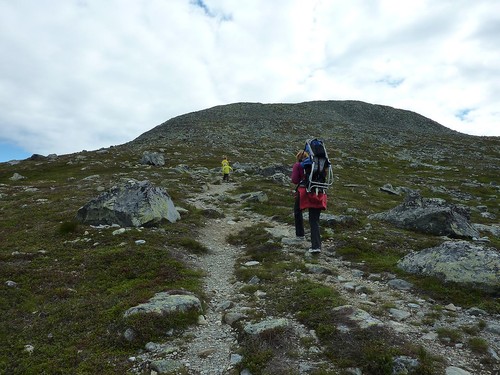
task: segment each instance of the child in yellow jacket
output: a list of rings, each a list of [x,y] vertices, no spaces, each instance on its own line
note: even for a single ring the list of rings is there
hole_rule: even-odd
[[[224,157],[222,161],[222,165],[223,181],[229,182],[229,173],[234,170],[233,169],[229,164],[227,157]]]

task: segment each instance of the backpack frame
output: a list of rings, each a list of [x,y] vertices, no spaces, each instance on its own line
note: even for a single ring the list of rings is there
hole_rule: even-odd
[[[318,139],[311,139],[306,141],[304,149],[309,155],[308,157],[301,162],[304,169],[305,177],[305,185],[307,192],[326,193],[328,187],[333,184],[333,173],[331,164],[323,141]]]

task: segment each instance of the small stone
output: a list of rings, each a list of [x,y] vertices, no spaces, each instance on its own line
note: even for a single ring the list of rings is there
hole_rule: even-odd
[[[255,285],[259,283],[260,283],[260,279],[256,276],[253,276],[248,282],[248,284]]]
[[[402,290],[409,290],[413,288],[413,284],[401,279],[393,279],[388,282],[388,284],[389,286],[395,289]]]
[[[208,323],[205,317],[206,316],[200,315],[198,317],[198,322],[197,320],[198,325],[207,325]]]
[[[201,358],[206,358],[217,351],[216,350],[215,348],[207,348],[198,353],[198,356]]]
[[[119,228],[121,229],[114,230],[112,233],[113,236],[122,234],[126,232],[126,229],[124,228]]]
[[[137,245],[141,245],[146,243],[146,241],[144,240],[136,240],[135,243]]]
[[[256,261],[249,261],[245,263],[244,262],[244,266],[249,267],[255,266],[260,264],[260,262]]]
[[[238,364],[241,363],[241,362],[243,358],[241,355],[237,354],[231,354],[230,358],[230,362],[233,366]]]
[[[262,298],[267,296],[267,293],[264,292],[260,290],[258,290],[253,294],[258,298]]]
[[[136,336],[136,334],[134,330],[130,328],[128,328],[124,333],[124,338],[128,341],[130,342],[135,340]]]
[[[423,340],[432,341],[436,340],[438,338],[438,334],[434,332],[430,332],[422,336],[422,338]]]
[[[24,351],[30,354],[30,355],[32,354],[34,350],[34,346],[29,344],[24,346]]]
[[[476,307],[473,307],[467,310],[467,312],[471,315],[476,316],[487,315],[487,313],[486,311]]]
[[[392,316],[398,321],[401,321],[406,319],[412,315],[409,312],[393,308],[392,307],[389,311]]]
[[[13,281],[9,280],[5,282],[6,286],[15,288],[16,286],[17,288],[17,283]]]
[[[447,305],[444,308],[449,311],[455,312],[459,309],[453,304],[451,303]]]

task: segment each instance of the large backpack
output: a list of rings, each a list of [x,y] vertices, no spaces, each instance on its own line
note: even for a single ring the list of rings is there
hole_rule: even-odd
[[[305,173],[305,185],[307,192],[326,193],[328,188],[333,182],[333,174],[331,164],[323,141],[318,139],[312,139],[306,141],[304,150],[310,155],[301,162]]]

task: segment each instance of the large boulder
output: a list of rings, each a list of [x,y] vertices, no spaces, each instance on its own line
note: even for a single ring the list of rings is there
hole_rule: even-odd
[[[409,273],[428,275],[437,277],[446,281],[450,281],[465,284],[472,285],[478,288],[489,290],[500,290],[500,254],[498,250],[494,248],[489,248],[479,244],[475,244],[465,241],[447,241],[439,246],[408,254],[398,262],[398,267]]]
[[[142,156],[141,160],[141,164],[151,165],[156,166],[161,166],[165,165],[164,155],[160,153],[154,152],[145,151]]]
[[[443,199],[431,198],[424,198],[417,192],[412,192],[406,196],[405,201],[398,206],[386,212],[370,215],[367,217],[370,219],[380,220],[389,222],[397,227],[434,235],[447,236],[454,238],[479,238],[479,232],[469,221],[470,216],[468,211],[463,207],[447,203]]]
[[[93,225],[108,225],[117,224],[124,227],[154,226],[166,220],[170,222],[175,222],[180,218],[180,214],[176,209],[169,195],[165,189],[153,186],[149,181],[142,181],[130,180],[123,184],[115,187],[109,191],[103,193],[80,208],[77,213],[76,220],[83,223]]]

